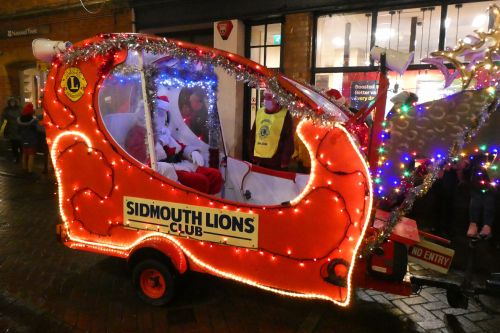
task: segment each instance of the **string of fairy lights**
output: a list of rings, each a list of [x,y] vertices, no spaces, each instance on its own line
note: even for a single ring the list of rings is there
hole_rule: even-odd
[[[415,179],[422,177],[425,172],[426,167],[431,163],[435,163],[445,165],[444,161],[446,156],[445,152],[435,152],[433,156],[429,156],[420,151],[416,150],[407,151],[400,154],[394,154],[394,161],[389,158],[394,148],[394,144],[391,140],[391,130],[394,126],[395,121],[406,118],[410,116],[417,117],[420,113],[434,109],[435,101],[427,105],[403,104],[388,113],[386,118],[382,123],[381,144],[378,148],[379,157],[377,163],[377,167],[374,176],[374,181],[378,198],[385,200],[395,194],[401,194],[414,184]],[[478,89],[478,93],[485,97],[486,101],[494,102],[496,97],[496,91],[494,87],[490,87],[485,89]],[[477,117],[484,117],[490,104],[483,104],[483,108],[478,112]],[[463,141],[464,130],[457,134],[455,141],[457,144]],[[451,96],[447,97],[447,102],[452,103],[455,98],[459,98],[459,93]],[[399,175],[393,175],[389,172],[395,165],[399,170]],[[416,166],[415,161],[427,163],[421,167]]]
[[[500,8],[496,5],[491,5],[488,11],[494,15],[494,26],[487,32],[476,32],[477,37],[469,36],[470,44],[460,40],[456,48],[431,53],[432,57],[426,61],[435,65],[440,69],[445,77],[445,86],[449,85],[459,73],[463,89],[469,88],[473,79],[481,75],[482,79],[477,81],[477,90],[483,90],[493,99],[482,108],[469,126],[465,127],[456,137],[447,152],[440,153],[435,156],[428,156],[429,163],[422,168],[410,168],[419,152],[408,152],[402,155],[402,161],[389,161],[386,157],[390,146],[388,142],[390,138],[390,125],[395,116],[404,118],[409,112],[425,112],[421,106],[411,105],[404,105],[396,110],[397,115],[392,115],[382,123],[381,145],[378,149],[379,156],[376,172],[373,176],[377,194],[380,199],[385,199],[390,195],[401,195],[403,199],[401,203],[391,210],[389,221],[378,235],[369,240],[364,250],[365,255],[370,253],[387,239],[395,226],[404,215],[410,211],[416,199],[426,194],[439,175],[448,164],[461,158],[466,144],[470,142],[484,125],[492,113],[496,111],[500,106],[497,95],[498,83],[498,66],[494,61],[500,57]],[[392,191],[383,185],[383,167],[393,163],[400,163],[400,178],[385,182],[392,185]],[[451,74],[443,62],[448,62],[455,68],[455,72]],[[415,182],[418,178],[422,179],[420,185]],[[494,180],[491,185],[495,187],[498,182]],[[432,104],[426,108],[431,109]],[[473,59],[467,63],[468,59]],[[496,167],[490,163],[491,167]]]
[[[332,164],[327,156],[318,156],[318,168],[326,168],[333,176],[329,179],[310,179],[307,189],[287,205],[256,207],[243,204],[237,205],[219,198],[195,192],[178,184],[167,182],[148,168],[138,163],[115,147],[111,147],[118,155],[103,155],[100,149],[112,142],[104,128],[104,124],[98,115],[97,99],[93,97],[105,83],[106,78],[113,78],[119,82],[127,79],[119,75],[127,71],[133,76],[136,70],[132,68],[121,68],[108,74],[107,69],[111,70],[110,61],[115,55],[111,48],[104,51],[104,64],[95,87],[86,93],[83,106],[78,112],[83,112],[83,116],[90,119],[97,127],[89,133],[63,130],[80,128],[79,118],[70,107],[66,108],[57,92],[51,100],[61,112],[56,118],[52,117],[49,122],[50,134],[58,133],[53,142],[51,150],[56,166],[56,174],[58,178],[61,216],[63,217],[67,237],[72,242],[70,246],[85,249],[94,248],[105,253],[126,257],[131,249],[141,241],[151,238],[160,238],[176,244],[194,262],[213,273],[267,290],[296,297],[327,299],[343,306],[348,305],[350,300],[352,273],[354,269],[358,251],[362,243],[370,215],[372,202],[372,190],[366,162],[352,136],[330,116],[324,116],[319,109],[314,110],[289,93],[280,95],[279,91],[284,91],[282,87],[278,88],[278,98],[286,105],[285,99],[292,98],[304,121],[308,119],[314,120],[314,130],[327,132],[332,130],[331,124],[337,128],[337,133],[345,134],[347,148],[355,151],[361,162],[358,170],[340,171]],[[122,197],[125,185],[118,183],[118,173],[132,178],[134,174],[145,174],[149,179],[148,187],[157,188],[160,193],[175,197],[183,195],[191,202],[209,207],[219,208],[231,211],[257,212],[279,217],[285,213],[300,217],[314,201],[306,196],[316,196],[319,191],[327,193],[327,199],[334,203],[331,208],[329,214],[339,214],[345,221],[344,237],[336,244],[326,244],[325,251],[313,257],[301,257],[292,246],[283,251],[261,246],[256,251],[234,248],[235,253],[244,253],[249,256],[263,256],[274,262],[282,260],[294,260],[291,264],[301,268],[317,265],[340,257],[347,263],[346,290],[339,290],[339,299],[311,292],[295,293],[272,288],[263,283],[232,272],[220,269],[198,258],[177,236],[187,237],[179,233],[163,234],[152,228],[146,232],[137,231],[138,239],[131,243],[121,241],[115,242],[105,237],[107,232],[96,232],[89,238],[83,231],[73,230],[73,225],[82,210],[80,198],[97,194],[88,188],[75,185],[63,187],[63,175],[68,173],[63,167],[73,150],[84,142],[89,156],[103,161],[103,167],[110,168],[115,171],[102,175],[111,185],[109,193],[96,197],[104,204],[114,199]],[[179,72],[162,76],[163,71],[152,66],[144,68],[146,80],[146,95],[152,111],[158,92],[157,86],[178,87],[189,85],[202,86],[214,92],[216,88],[211,81],[210,71],[201,73],[196,77],[187,77]],[[340,192],[335,189],[336,184],[335,177],[349,177],[357,181],[359,196],[359,207],[350,207]],[[279,85],[278,77],[266,77],[250,71],[242,75],[243,66],[232,73],[237,78],[253,77],[252,82],[259,82],[263,78],[268,85]],[[113,228],[124,222],[112,216],[109,219],[109,228]],[[314,141],[314,146],[332,142],[318,135]],[[48,85],[57,91],[55,80],[56,75],[52,75],[49,79]],[[207,248],[215,248],[218,244],[200,242],[200,246]],[[201,62],[198,58],[185,61],[192,63]],[[75,62],[91,59],[75,58]],[[236,68],[241,65],[236,64],[227,67]],[[73,119],[69,125],[65,118]],[[206,65],[214,66],[213,62],[207,62]],[[80,221],[86,230],[85,221]],[[88,43],[84,48],[95,44]],[[80,50],[85,55],[90,53]],[[88,101],[88,115],[86,101]]]
[[[404,200],[396,208],[392,209],[389,220],[382,230],[379,232],[378,236],[368,242],[364,250],[365,255],[370,253],[384,242],[389,236],[395,226],[405,214],[411,210],[416,199],[426,194],[430,189],[446,165],[451,161],[459,159],[466,144],[470,142],[477,134],[479,130],[483,127],[492,113],[500,109],[500,101],[496,97],[493,102],[489,104],[480,112],[479,116],[470,126],[465,128],[462,132],[457,135],[457,139],[453,142],[448,152],[438,157],[434,158],[423,176],[423,182],[416,186],[413,182],[417,176],[416,170],[408,176],[408,181],[409,185],[406,187]]]
[[[81,209],[77,203],[82,196],[96,196],[101,204],[113,196],[119,188],[116,179],[115,167],[117,166],[117,162],[110,162],[102,151],[91,145],[88,137],[78,132],[63,132],[68,134],[62,135],[55,140],[51,154],[54,161],[60,161],[66,156],[71,157],[77,147],[83,144],[91,155],[100,160],[108,171],[105,176],[109,182],[105,194],[101,195],[89,187],[79,188],[74,188],[70,196],[64,194],[61,186],[59,192],[61,198],[59,202],[70,201],[73,214],[76,218],[74,222],[78,221],[85,226],[85,221],[79,217]],[[303,191],[303,195],[294,199],[291,203],[294,207],[293,212],[297,215],[310,204],[310,200],[302,200],[316,191],[325,191],[329,192],[333,202],[340,206],[339,211],[343,213],[347,219],[346,230],[351,226],[358,227],[360,223],[351,216],[348,210],[347,202],[341,192],[332,188],[332,183],[327,181],[326,186],[314,186]],[[261,255],[265,253],[275,258],[286,258],[296,260],[303,264],[309,262],[315,262],[323,260],[330,261],[333,253],[340,250],[340,243],[327,249],[324,254],[312,258],[298,257],[291,252],[281,253],[261,246],[257,250]],[[332,169],[333,167],[324,156],[318,156],[318,163],[338,176],[358,175],[362,178],[357,184],[368,190],[369,183],[360,169],[347,173]],[[232,209],[236,211],[243,210],[234,206],[229,206],[223,199],[212,198],[209,205],[214,207],[215,203],[222,204],[224,209]],[[357,209],[357,213],[369,212],[367,206],[371,201],[364,200],[361,207]],[[286,207],[264,207],[263,210],[274,211],[281,215]],[[60,140],[66,136],[70,136],[70,143],[61,150]],[[123,224],[120,219],[111,219],[107,228]],[[177,235],[190,239],[197,239],[196,237],[187,235],[180,230]],[[62,185],[62,170],[57,168],[58,183]],[[100,233],[96,233],[86,227],[87,231],[101,236],[108,234],[109,230]],[[163,181],[152,172],[150,180]],[[319,147],[328,137],[322,137],[317,140]],[[167,191],[168,187],[161,183],[160,187]],[[359,219],[368,219],[369,215],[362,215]],[[63,220],[71,221],[64,214]],[[149,172],[144,167],[141,172]],[[196,199],[200,200],[200,196],[196,193]],[[126,163],[122,158],[120,164]],[[185,190],[188,194],[193,192]],[[253,213],[251,208],[249,212]]]

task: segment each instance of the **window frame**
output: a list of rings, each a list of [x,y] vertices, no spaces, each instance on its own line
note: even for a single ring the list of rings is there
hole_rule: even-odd
[[[251,50],[257,48],[264,48],[264,60],[262,64],[268,68],[276,70],[282,73],[283,71],[284,58],[283,53],[284,36],[283,34],[284,22],[284,18],[280,17],[279,18],[263,20],[246,22],[245,27],[246,27],[245,36],[245,57],[251,60]],[[279,45],[270,45],[266,44],[267,38],[268,24],[280,24],[281,41]],[[267,67],[266,65],[267,59],[267,49],[271,47],[272,48],[276,48],[276,47],[280,49],[280,56],[279,67]],[[259,26],[264,24],[264,44],[255,45],[251,45],[251,35],[252,27]]]

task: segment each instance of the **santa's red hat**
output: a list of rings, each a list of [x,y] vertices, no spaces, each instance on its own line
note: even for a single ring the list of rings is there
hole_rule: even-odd
[[[333,99],[341,104],[345,104],[346,100],[338,90],[334,89],[330,89],[325,92],[326,95],[332,99]]]
[[[169,105],[169,100],[167,96],[161,95],[163,96],[158,96],[156,102],[156,106],[159,108],[164,109],[168,109]]]
[[[32,103],[27,103],[24,107],[21,113],[22,116],[32,116],[34,113],[34,107]]]

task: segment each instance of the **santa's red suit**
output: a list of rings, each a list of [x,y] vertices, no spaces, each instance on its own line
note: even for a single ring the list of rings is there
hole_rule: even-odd
[[[171,133],[169,128],[165,126],[166,115],[168,107],[168,100],[166,96],[161,96],[157,99],[154,123],[155,127],[155,150],[157,161],[157,171],[166,177],[175,181],[204,193],[213,194],[220,192],[223,181],[221,174],[218,169],[212,168],[204,167],[204,159],[199,150],[195,147],[183,144],[174,138]],[[145,142],[146,138],[146,131],[144,125],[139,123],[131,128],[128,133],[125,142],[125,149],[133,156],[141,162],[146,163],[147,155]]]

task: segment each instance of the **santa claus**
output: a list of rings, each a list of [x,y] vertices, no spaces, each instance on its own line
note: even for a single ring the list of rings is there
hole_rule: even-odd
[[[169,107],[169,102],[167,96],[159,96],[156,102],[156,107],[154,115],[155,152],[157,161],[157,171],[164,176],[175,181],[204,193],[213,194],[220,192],[223,181],[221,174],[218,169],[205,167],[205,161],[199,149],[191,145],[186,145],[177,138],[173,136],[168,126],[167,118]],[[144,126],[137,125],[131,128],[129,132],[125,143],[126,149],[135,157],[142,161],[146,155],[145,146],[146,131]]]

